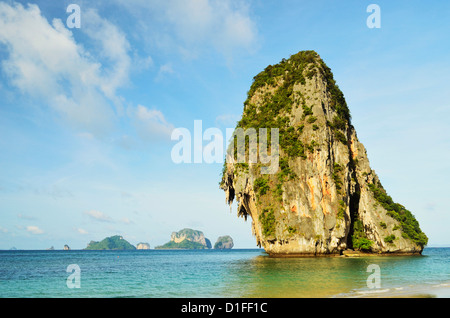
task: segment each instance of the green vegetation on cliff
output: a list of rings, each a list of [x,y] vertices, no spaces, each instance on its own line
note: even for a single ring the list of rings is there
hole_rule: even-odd
[[[268,128],[268,140],[270,140],[270,128],[279,128],[279,144],[283,154],[290,158],[307,158],[307,150],[312,154],[318,145],[313,139],[306,143],[302,141],[302,136],[305,125],[310,125],[315,132],[321,127],[316,123],[317,119],[313,112],[312,106],[308,106],[306,98],[298,91],[294,91],[294,85],[306,85],[306,78],[310,79],[319,72],[324,79],[331,96],[331,106],[337,114],[332,122],[327,122],[327,126],[331,129],[337,139],[346,144],[346,129],[350,124],[351,116],[343,94],[334,80],[332,72],[315,51],[301,51],[275,65],[270,65],[263,71],[254,77],[247,99],[244,103],[244,113],[236,128],[248,129],[255,128],[258,136],[258,128]],[[303,123],[295,126],[291,125],[293,107],[301,107],[303,111]],[[261,95],[262,100],[255,102],[252,98],[259,89],[266,89],[265,93]],[[241,164],[237,166],[248,172],[248,164]],[[236,146],[234,151],[235,157],[238,150]],[[227,167],[225,162],[223,172],[224,173]],[[246,153],[248,153],[248,145],[246,145]]]
[[[265,195],[270,188],[269,184],[268,183],[268,178],[266,177],[261,176],[254,181],[254,188],[255,192],[259,194],[261,197],[261,195]]]
[[[203,234],[201,231],[188,228],[185,228],[181,230],[177,232],[176,231],[176,236],[179,237],[185,237],[189,240],[194,240],[196,236],[197,237],[203,236]]]
[[[351,116],[343,94],[336,83],[330,69],[323,61],[315,51],[301,51],[288,59],[284,59],[277,65],[270,65],[263,71],[254,77],[253,83],[248,93],[248,97],[244,104],[244,114],[236,127],[247,128],[280,128],[280,147],[290,156],[305,157],[303,144],[300,140],[302,130],[291,126],[289,117],[292,107],[301,105],[303,112],[303,117],[309,125],[315,123],[317,119],[313,114],[312,108],[307,106],[304,96],[298,92],[294,93],[294,85],[306,83],[305,76],[310,79],[319,71],[325,80],[331,96],[330,107],[338,113],[332,122],[327,122],[337,139],[346,144],[347,140],[345,134],[346,127],[350,124]],[[272,87],[276,88],[273,94],[265,93],[263,102],[256,105],[250,101],[258,89]],[[315,131],[319,127],[315,125]]]
[[[305,80],[304,73],[309,69],[309,75],[315,73],[317,68],[328,74],[327,70],[321,70],[326,64],[319,62],[321,61],[317,53],[313,51],[304,51],[292,56],[289,60],[283,59],[279,64],[272,66],[268,66],[265,70],[254,77],[253,83],[248,93],[248,97],[244,104],[244,114],[236,127],[245,129],[250,128],[278,128],[280,137],[280,148],[284,151],[291,157],[301,157],[306,159],[305,150],[305,146],[300,139],[304,126],[292,127],[290,124],[290,115],[292,108],[301,105],[304,111],[304,118],[308,124],[313,124],[316,120],[310,107],[307,106],[305,99],[300,93],[294,93],[294,85],[299,84],[305,84]],[[253,104],[251,100],[253,96],[259,88],[272,87],[276,88],[274,92],[265,94],[262,102],[257,105]]]
[[[178,243],[171,241],[161,246],[158,246],[154,248],[156,249],[207,249],[207,247],[201,243],[190,241],[186,239]]]
[[[263,235],[266,237],[274,237],[276,228],[275,226],[276,224],[276,219],[274,214],[274,210],[272,208],[270,209],[263,209],[262,213],[259,217],[260,220],[262,225],[263,231]]]
[[[418,222],[412,213],[400,204],[394,202],[391,197],[387,194],[385,190],[380,183],[377,187],[377,185],[373,184],[369,184],[369,187],[373,194],[375,198],[387,212],[387,214],[396,220],[400,222],[401,225],[402,235],[404,238],[408,238],[417,244],[422,247],[426,245],[428,241],[428,237],[421,230]],[[386,242],[394,240],[390,237]]]
[[[372,245],[373,245],[373,241],[369,240],[366,236],[366,234],[364,230],[362,222],[359,220],[355,220],[354,222],[353,229],[354,231],[352,235],[352,245],[354,249],[358,250],[369,251]]]
[[[117,236],[108,237],[99,242],[93,241],[91,241],[85,249],[86,250],[134,250],[137,248],[131,244],[122,237],[123,236],[115,235]]]

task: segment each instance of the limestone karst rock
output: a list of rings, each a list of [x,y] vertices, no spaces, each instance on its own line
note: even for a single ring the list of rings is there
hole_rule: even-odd
[[[184,229],[183,229],[178,232],[173,232],[171,235],[171,241],[176,242],[174,243],[179,243],[186,239],[190,241],[199,243],[203,245],[208,248],[211,248],[211,244],[209,240],[204,236],[203,232],[186,228]]]
[[[137,244],[136,247],[137,250],[148,250],[150,249],[150,245],[147,243],[145,243],[141,242]]]
[[[186,228],[176,232],[172,232],[170,242],[167,243],[161,246],[156,246],[155,249],[209,249],[212,247],[209,239],[205,237],[205,235],[200,231]]]
[[[412,213],[401,205],[394,202],[384,189],[374,170],[370,167],[365,147],[358,140],[344,96],[336,83],[330,70],[315,51],[302,51],[275,65],[271,65],[255,77],[244,105],[243,115],[236,128],[248,129],[279,128],[279,165],[275,174],[263,174],[261,169],[265,164],[227,160],[224,166],[220,187],[225,191],[227,204],[231,204],[235,199],[238,204],[238,216],[252,218],[252,230],[258,246],[262,246],[271,256],[293,256],[341,254],[348,248],[373,253],[420,254],[428,240]],[[231,149],[231,153],[236,155],[238,149]]]
[[[189,229],[190,228],[187,228],[183,229],[178,232],[173,232],[171,235],[171,241],[178,243],[182,242],[183,240],[187,240],[193,242],[199,243],[207,248],[211,248],[211,243],[209,239],[207,239],[201,231]]]
[[[232,249],[234,245],[233,239],[228,235],[224,235],[226,236],[221,236],[219,237],[214,245],[214,249]]]

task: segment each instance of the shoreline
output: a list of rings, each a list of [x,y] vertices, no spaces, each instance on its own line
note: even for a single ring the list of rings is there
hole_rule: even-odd
[[[387,257],[394,256],[422,256],[422,251],[410,252],[376,252],[372,253],[350,250],[345,250],[338,253],[331,253],[327,254],[323,253],[271,253],[265,252],[272,258],[310,258],[333,257],[373,257],[382,256]]]
[[[292,253],[294,256],[295,254],[302,255],[310,255],[314,257],[329,256],[343,256],[345,253],[350,252],[350,254],[362,254],[365,256],[388,256],[393,255],[407,256],[407,254],[414,255],[419,255],[422,253],[416,252],[406,252],[368,253],[361,252],[349,250],[345,250],[338,253],[323,254],[305,253]],[[2,252],[9,251],[7,252],[22,251],[82,251],[87,249],[85,248],[71,248],[68,250],[60,249],[56,249],[50,250],[46,248],[42,249],[13,248],[4,248],[0,250]],[[265,251],[263,247],[241,247],[239,248],[233,247],[232,250],[259,250],[265,253],[271,255]],[[441,249],[450,248],[450,246],[425,246],[422,252],[428,249]],[[166,249],[161,249],[154,247],[147,250],[170,250],[170,248]],[[214,250],[214,248],[209,249],[204,250]],[[136,249],[137,250],[145,250],[143,249]],[[285,253],[286,256],[290,254]],[[183,250],[182,248],[178,250]],[[278,255],[283,255],[282,253]]]
[[[1,277],[6,282],[0,293],[4,297],[63,297],[67,296],[86,297],[167,297],[205,296],[222,297],[228,295],[246,298],[429,298],[450,298],[450,271],[448,264],[450,249],[430,249],[425,249],[423,257],[376,258],[372,257],[345,257],[282,259],[271,259],[262,249],[200,250],[168,250],[94,251],[88,250],[56,251],[16,251],[1,253],[0,264],[3,269]],[[81,272],[82,289],[73,289],[67,288],[64,283],[72,274],[66,270],[70,264],[78,264]],[[381,272],[368,270],[371,264],[379,265]],[[367,284],[370,279],[378,284]]]
[[[383,287],[375,289],[367,289],[353,290],[347,293],[344,293],[331,296],[331,298],[450,298],[450,281],[446,282],[436,283],[424,283],[417,285],[409,285],[393,287]]]

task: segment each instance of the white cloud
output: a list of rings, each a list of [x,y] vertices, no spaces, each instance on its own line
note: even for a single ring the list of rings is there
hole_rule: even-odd
[[[255,21],[250,17],[249,7],[246,1],[226,0],[167,0],[147,1],[143,0],[130,2],[122,0],[115,0],[136,16],[145,35],[151,34],[151,38],[156,45],[168,49],[175,47],[186,57],[197,57],[202,48],[212,48],[229,58],[236,49],[243,49],[252,52],[257,45],[258,33]]]
[[[170,75],[175,73],[174,71],[171,63],[167,63],[160,66],[159,71],[156,78],[156,81],[159,81],[163,79],[165,75]]]
[[[86,211],[85,214],[89,216],[92,219],[98,221],[107,222],[111,222],[113,221],[109,216],[104,213],[100,211],[94,210],[89,210],[91,211]]]
[[[130,224],[134,223],[133,221],[126,217],[125,217],[121,219],[121,222],[125,224]]]
[[[124,149],[128,150],[132,149],[135,145],[135,141],[134,138],[128,135],[124,135],[120,136],[115,139],[114,140],[115,144]]]
[[[135,52],[134,54],[132,67],[133,71],[139,71],[146,70],[154,66],[154,62],[151,56],[143,57],[138,56]]]
[[[118,107],[121,103],[120,99],[116,96],[116,89],[128,83],[130,67],[133,61],[129,55],[130,45],[126,38],[125,34],[114,25],[105,19],[101,18],[95,10],[89,10],[83,14],[83,26],[82,31],[86,33],[98,46],[99,52],[105,63],[109,63],[111,67],[104,71],[103,77],[99,81],[98,85],[100,86],[102,91],[107,97],[115,102]],[[145,61],[142,63],[151,63],[151,57],[149,61]]]
[[[24,215],[20,213],[17,216],[18,218],[28,220],[36,220],[36,217],[27,215]]]
[[[43,230],[36,226],[28,226],[27,225],[26,230],[29,232],[36,235],[43,234],[44,232]]]
[[[81,133],[77,133],[76,136],[80,137],[81,139],[92,140],[95,138],[94,135],[88,132],[79,132]]]
[[[239,121],[240,117],[240,115],[234,114],[224,114],[216,117],[215,122],[217,126],[220,126],[228,128],[235,128],[238,121]]]
[[[242,6],[237,8],[232,8],[232,2],[228,1],[216,1],[215,3],[217,7],[215,10],[219,14],[218,18],[221,24],[216,28],[219,32],[218,36],[214,38],[215,42],[214,43],[221,51],[229,54],[234,48],[243,48],[247,50],[252,51],[256,45],[257,39],[257,32],[255,23],[248,14],[248,10],[246,6]]]
[[[75,41],[72,34],[59,19],[54,19],[51,24],[42,16],[38,5],[29,5],[25,7],[20,4],[9,5],[5,3],[0,3],[0,42],[6,45],[9,55],[7,59],[2,61],[3,72],[7,75],[13,85],[23,93],[40,100],[75,127],[92,132],[100,135],[110,128],[114,117],[114,113],[109,104],[110,100],[116,103],[115,90],[118,85],[123,83],[127,66],[127,62],[123,55],[123,50],[114,52],[112,44],[101,42],[105,50],[110,50],[109,56],[113,62],[111,68],[104,70],[104,65],[93,59],[91,54]],[[93,13],[87,12],[91,20],[100,20],[98,32],[109,31],[115,40],[119,41],[118,45],[124,45],[124,41],[113,28]],[[87,22],[86,32],[92,29]],[[111,72],[118,72],[117,76],[111,76]],[[91,36],[97,35],[92,32]]]
[[[175,126],[167,122],[162,112],[158,110],[154,109],[149,109],[142,105],[137,105],[139,106],[129,109],[129,113],[132,118],[137,131],[141,138],[145,140],[158,140],[162,138],[169,138]]]
[[[130,57],[131,49],[124,33],[116,26],[102,17],[94,10],[83,11],[83,27],[79,30],[87,35],[86,43],[91,50],[76,42],[71,31],[67,29],[60,19],[54,19],[51,24],[42,15],[37,5],[28,5],[0,3],[0,44],[5,44],[9,56],[1,62],[2,70],[9,79],[12,85],[19,89],[22,93],[42,102],[44,107],[49,106],[52,111],[65,120],[84,136],[99,137],[111,132],[114,124],[118,122],[120,116],[126,115],[123,108],[124,99],[117,95],[117,90],[128,84],[130,70],[135,62],[142,67],[147,68],[153,65],[152,57],[141,58],[133,52],[134,59]],[[136,113],[131,112],[139,134],[147,140],[153,139],[148,137],[154,135],[169,135],[171,126],[160,111],[147,111],[139,105]],[[174,73],[171,64],[165,64],[160,69],[160,75]]]
[[[77,228],[77,230],[76,228],[77,232],[83,235],[87,234],[89,233],[85,230],[81,228]]]

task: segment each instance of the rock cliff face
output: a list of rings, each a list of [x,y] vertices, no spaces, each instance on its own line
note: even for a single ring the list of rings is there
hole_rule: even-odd
[[[207,239],[201,231],[186,228],[178,232],[174,232],[171,234],[171,238],[169,242],[161,246],[156,246],[155,249],[211,249],[211,243],[209,239]]]
[[[211,243],[209,239],[207,239],[201,231],[186,228],[177,232],[173,232],[171,235],[171,241],[175,243],[180,243],[185,240],[201,244],[207,248],[211,248]]]
[[[141,243],[143,242],[139,243],[136,245],[136,249],[141,250],[148,250],[150,249],[150,245],[147,243]]]
[[[244,113],[236,128],[279,128],[279,166],[276,173],[264,175],[261,171],[262,163],[238,163],[228,160],[224,166],[221,188],[225,191],[228,205],[236,200],[238,204],[238,216],[252,218],[252,230],[258,245],[263,247],[272,256],[300,256],[340,254],[348,248],[373,253],[397,253],[420,254],[428,240],[413,215],[403,206],[394,202],[385,192],[375,172],[370,166],[365,147],[358,140],[344,96],[336,84],[331,71],[315,51],[302,51],[273,66],[269,66],[255,77],[244,106]]]
[[[225,236],[221,236],[219,237],[214,245],[214,249],[232,249],[234,245],[233,239],[229,236],[227,235]]]

